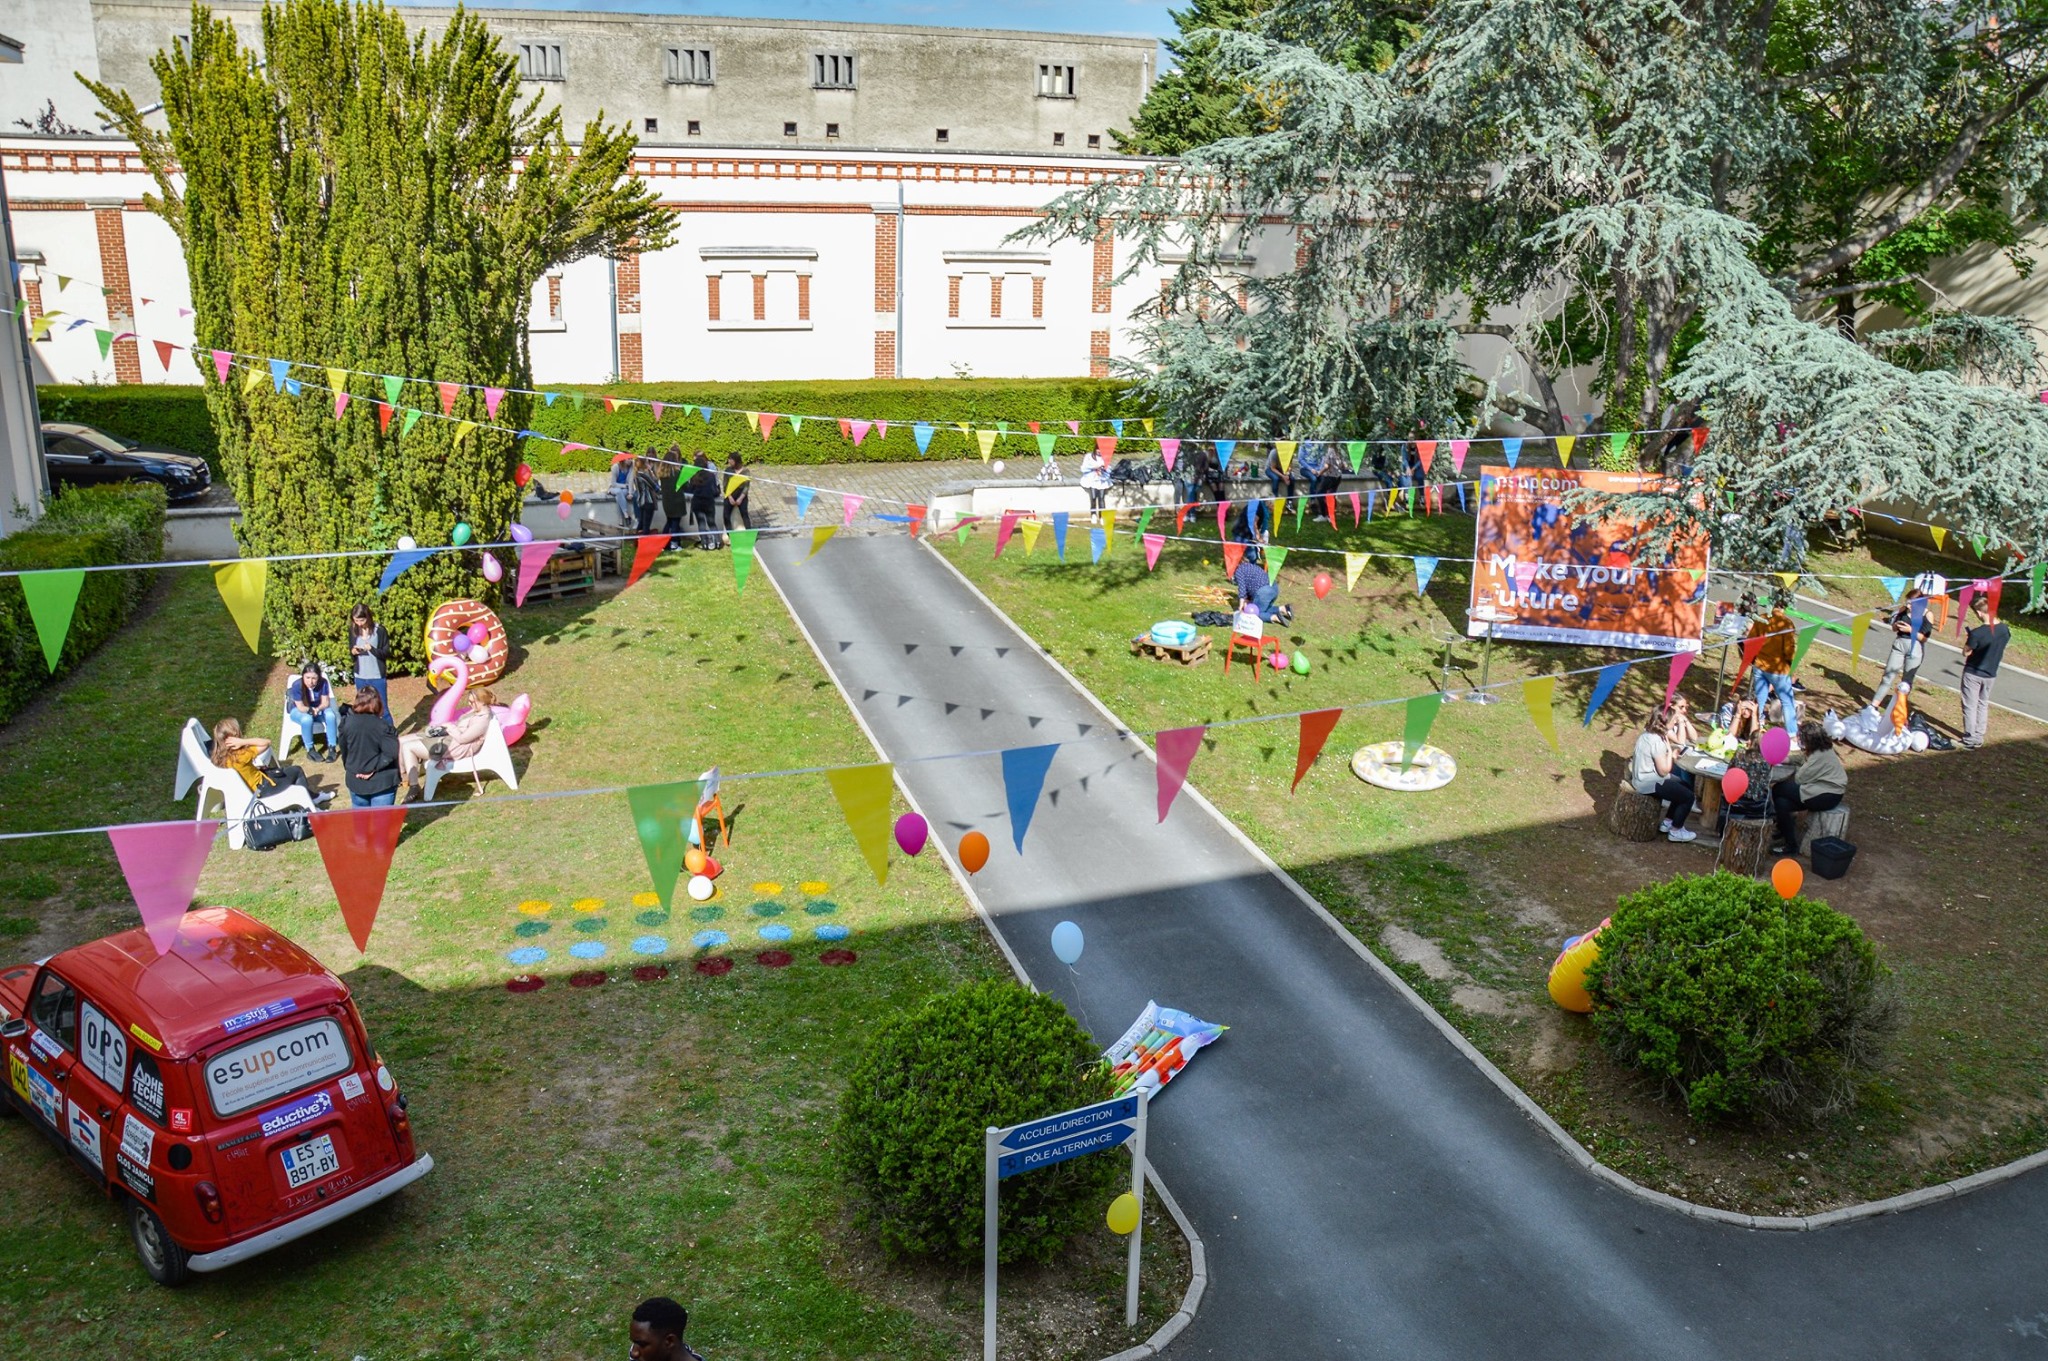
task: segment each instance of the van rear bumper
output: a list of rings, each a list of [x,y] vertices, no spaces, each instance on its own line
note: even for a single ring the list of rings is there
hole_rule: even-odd
[[[210,1272],[228,1267],[313,1233],[395,1194],[430,1172],[434,1165],[430,1155],[421,1154],[413,1163],[338,1200],[325,1205],[301,1217],[216,1251],[190,1256],[188,1266],[194,1272]]]

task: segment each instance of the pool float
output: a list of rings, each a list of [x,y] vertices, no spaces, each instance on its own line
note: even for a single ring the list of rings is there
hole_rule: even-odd
[[[1586,970],[1600,953],[1596,937],[1612,922],[1608,917],[1590,932],[1569,938],[1551,967],[1548,978],[1548,991],[1552,1000],[1563,1009],[1580,1014],[1590,1013],[1593,1009],[1593,1002],[1585,985]]]

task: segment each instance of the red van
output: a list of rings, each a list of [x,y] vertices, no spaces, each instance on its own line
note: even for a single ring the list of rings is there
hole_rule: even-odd
[[[136,1249],[152,1280],[174,1286],[192,1273],[218,1270],[323,1228],[391,1195],[431,1171],[432,1157],[417,1152],[402,1092],[370,1044],[346,987],[316,960],[280,934],[233,909],[210,909],[186,914],[174,949],[161,956],[140,928],[66,950],[40,963],[0,969],[0,1048],[6,1055],[8,1101],[58,1143],[127,1212]]]

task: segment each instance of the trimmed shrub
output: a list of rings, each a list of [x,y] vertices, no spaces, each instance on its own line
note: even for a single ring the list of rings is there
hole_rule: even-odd
[[[68,489],[53,497],[41,521],[0,541],[0,570],[27,571],[161,560],[166,500],[163,489],[151,482]],[[10,719],[48,686],[51,677],[28,607],[16,577],[0,581],[0,723]],[[154,582],[154,572],[86,573],[60,660],[59,675],[76,666],[123,624]]]
[[[874,1231],[889,1255],[927,1257],[963,1265],[979,1260],[983,1249],[984,1131],[1107,1099],[1112,1094],[1109,1074],[1093,1042],[1058,1001],[1010,983],[987,982],[943,994],[881,1026],[866,1044],[842,1099],[837,1141],[839,1163],[857,1191],[860,1223]],[[999,1198],[999,1250],[1002,1261],[1047,1261],[1076,1233],[1097,1220],[1130,1170],[1124,1155],[1089,1154],[1005,1181]]]
[[[213,427],[203,389],[198,386],[124,384],[111,386],[46,386],[38,388],[38,403],[43,421],[84,423],[139,442],[173,447],[206,459],[217,481],[222,471]]]
[[[1699,1119],[1740,1117],[1811,1118],[1854,1104],[1858,1081],[1877,1065],[1900,1017],[1890,971],[1855,921],[1816,899],[1782,899],[1770,885],[1721,871],[1711,876],[1681,877],[1621,898],[1586,977],[1598,1036],[1614,1056],[1661,1078]]]

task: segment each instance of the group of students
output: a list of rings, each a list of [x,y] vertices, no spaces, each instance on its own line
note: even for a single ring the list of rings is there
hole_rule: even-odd
[[[1723,808],[1715,832],[1725,829],[1726,818],[1773,818],[1777,835],[1773,851],[1797,855],[1801,849],[1796,814],[1825,811],[1839,806],[1847,794],[1847,770],[1823,726],[1815,721],[1802,721],[1797,729],[1797,750],[1788,755],[1789,772],[1774,784],[1772,765],[1761,756],[1760,731],[1743,746],[1728,767],[1743,770],[1748,782],[1740,798]],[[1670,706],[1653,711],[1637,739],[1629,766],[1629,786],[1637,793],[1657,798],[1668,806],[1660,828],[1672,843],[1695,841],[1698,834],[1686,826],[1697,800],[1693,776],[1677,767],[1677,755],[1698,739],[1683,697],[1676,697]]]
[[[701,449],[690,462],[684,460],[679,446],[671,443],[665,458],[654,453],[652,446],[643,456],[618,458],[613,464],[611,490],[621,523],[639,534],[651,534],[657,509],[664,519],[660,532],[671,536],[670,548],[681,548],[684,535],[694,536],[698,548],[713,549],[725,547],[725,535],[735,528],[751,528],[748,483],[743,479],[734,483],[743,466],[739,453],[727,456],[723,476]]]
[[[496,697],[487,686],[467,690],[465,711],[450,726],[432,725],[417,733],[398,734],[389,711],[385,663],[389,639],[366,605],[352,611],[347,634],[353,665],[354,696],[344,707],[318,663],[309,658],[286,687],[286,712],[300,731],[309,763],[340,763],[352,807],[392,806],[403,788],[415,798],[429,761],[453,762],[477,755],[488,738]],[[305,787],[321,803],[330,796],[312,791],[304,768],[293,764],[262,762],[272,745],[267,738],[245,736],[238,720],[229,716],[213,725],[211,757],[216,764],[236,772],[259,798],[293,786]]]

